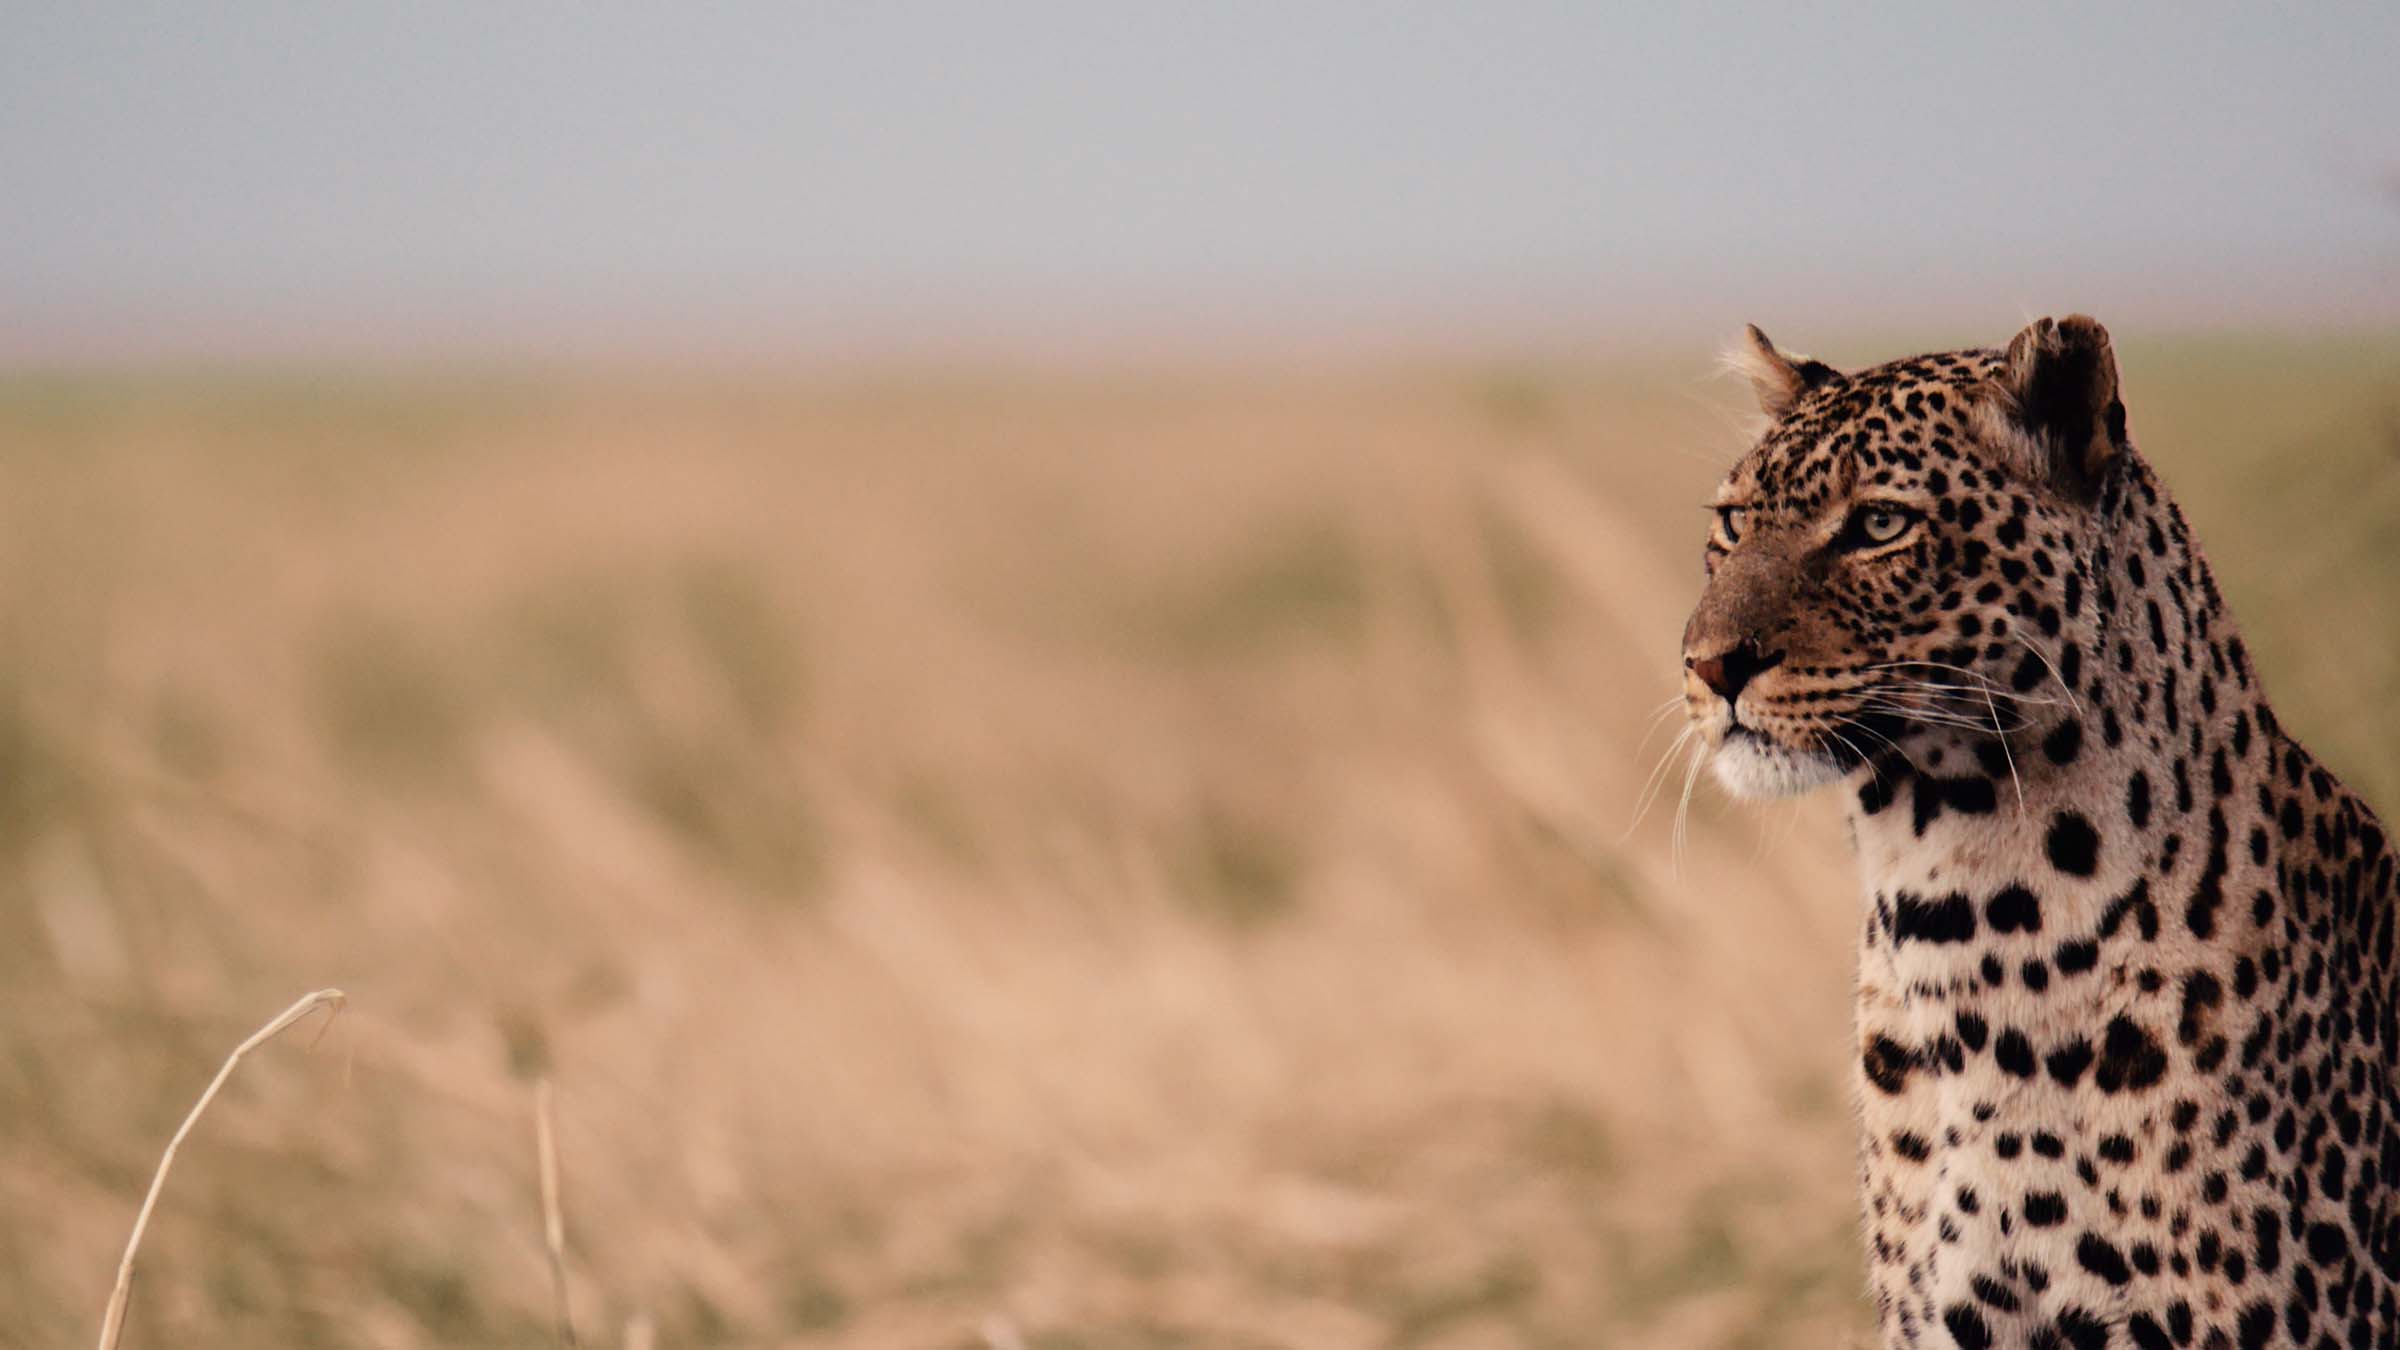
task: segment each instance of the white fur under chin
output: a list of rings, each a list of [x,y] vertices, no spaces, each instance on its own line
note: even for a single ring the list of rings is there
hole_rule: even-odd
[[[1800,794],[1840,780],[1846,770],[1829,756],[1791,752],[1749,735],[1735,735],[1720,743],[1709,764],[1719,783],[1736,798],[1761,799]]]

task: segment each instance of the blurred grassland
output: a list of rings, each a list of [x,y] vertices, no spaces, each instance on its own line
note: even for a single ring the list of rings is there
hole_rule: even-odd
[[[466,1346],[546,1344],[550,1319],[532,1176],[529,1078],[558,1082],[575,1306],[588,1345],[647,1317],[663,1345],[1027,1346],[1763,1346],[1853,1344],[1861,1331],[1846,1091],[1851,880],[1827,804],[1735,812],[1700,788],[1678,865],[1666,802],[1630,833],[1697,570],[1699,504],[1742,443],[1743,395],[1692,352],[1635,364],[1421,367],[1335,377],[373,378],[317,374],[6,376],[0,396],[0,1345],[54,1346],[87,1336],[155,1153],[229,1044],[305,987],[343,985],[354,1009],[317,1053],[283,1042],[250,1063],[178,1165],[137,1285],[130,1345]],[[2387,807],[2400,793],[2400,341],[2156,340],[2121,338],[2135,433],[2195,518],[2290,723]]]

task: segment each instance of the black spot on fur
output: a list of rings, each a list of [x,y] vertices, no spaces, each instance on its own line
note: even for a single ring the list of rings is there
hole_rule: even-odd
[[[2059,1313],[2048,1330],[2050,1336],[2049,1345],[2067,1350],[2106,1350],[2108,1339],[2108,1325],[2094,1315],[2079,1308],[2069,1307]],[[2034,1345],[2043,1345],[2042,1333],[2037,1332]]]
[[[2274,1309],[2268,1302],[2261,1300],[2248,1305],[2241,1315],[2238,1328],[2240,1350],[2266,1350],[2273,1335],[2275,1324]]]
[[[2081,749],[2083,732],[2080,721],[2070,718],[2053,731],[2043,742],[2043,751],[2052,763],[2063,766],[2070,764],[2076,759]]]
[[[2135,1313],[2125,1324],[2137,1350],[2174,1350],[2175,1342],[2164,1328],[2147,1313]]]
[[[2122,1253],[2111,1243],[2094,1233],[2086,1232],[2080,1237],[2077,1247],[2077,1261],[2083,1268],[2114,1286],[2122,1286],[2130,1282],[2132,1274]]]
[[[1896,1095],[1904,1090],[1909,1073],[1919,1062],[1914,1052],[1885,1036],[1877,1036],[1867,1046],[1862,1056],[1862,1068],[1869,1082],[1888,1095]]]
[[[2094,1061],[2094,1052],[2088,1041],[2079,1038],[2061,1046],[2045,1058],[2045,1065],[2051,1077],[2062,1086],[2073,1088]]]
[[[2027,693],[2039,686],[2048,673],[2048,667],[2029,650],[2019,662],[2011,676],[2011,685],[2017,693]]]
[[[1988,1025],[1983,1018],[1970,1011],[1961,1010],[1953,1023],[1959,1040],[1968,1053],[1981,1053],[1988,1039]]]
[[[2210,844],[2207,862],[2187,910],[2187,925],[2194,936],[2206,941],[2215,933],[2215,912],[2223,900],[2222,881],[2228,866],[2228,829],[2222,806],[2212,806],[2210,812]]]
[[[1995,894],[1986,906],[1986,920],[1995,933],[2025,932],[2029,934],[2041,932],[2042,917],[2038,899],[2023,886],[2010,886]]]
[[[2088,972],[2097,965],[2097,944],[2086,939],[2061,943],[2054,954],[2054,959],[2060,974],[2070,976]]]
[[[1973,908],[1965,895],[1956,893],[1936,900],[1925,900],[1907,893],[1894,897],[1892,934],[1895,945],[1913,940],[1940,944],[1966,942],[1974,936],[1976,925]]]
[[[1971,1304],[1960,1302],[1952,1305],[1943,1312],[1943,1323],[1959,1350],[1989,1350],[1993,1343],[1991,1328],[1983,1317]]]
[[[2035,1057],[2030,1041],[2023,1032],[2010,1027],[2000,1034],[1994,1045],[1995,1061],[2003,1071],[2020,1078],[2031,1078],[2035,1071]]]
[[[2078,812],[2062,811],[2055,816],[2047,836],[2046,847],[2051,864],[2063,873],[2087,878],[2096,871],[2100,840],[2090,821]]]
[[[2168,1065],[2167,1053],[2154,1036],[2137,1022],[2121,1014],[2111,1020],[2104,1038],[2100,1060],[2094,1075],[2095,1084],[2104,1092],[2141,1091],[2156,1085],[2164,1076]]]

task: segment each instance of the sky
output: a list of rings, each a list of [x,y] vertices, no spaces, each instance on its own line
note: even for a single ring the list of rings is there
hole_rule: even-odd
[[[1775,332],[1962,323],[2004,332],[2030,315],[2083,308],[2121,327],[2400,327],[2400,4],[1547,4],[717,3],[56,3],[18,0],[0,56],[0,358],[17,362],[354,354],[801,351],[830,355],[1298,342],[1460,345],[1507,340],[1625,341],[1729,332],[1753,318]]]

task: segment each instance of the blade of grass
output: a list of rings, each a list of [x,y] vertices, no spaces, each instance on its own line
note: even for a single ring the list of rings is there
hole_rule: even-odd
[[[133,1226],[104,1315],[98,1350],[116,1350],[123,1327],[138,1251],[177,1152],[244,1056],[323,1006],[337,1015],[347,998],[339,989],[324,989],[307,994],[250,1035],[232,1051],[172,1137],[162,1155]]]
[[[564,1236],[560,1178],[555,1135],[553,1088],[547,1076],[536,1079],[534,1093],[537,1163],[545,1245],[552,1281],[559,1343],[571,1350],[577,1345],[569,1301],[564,1253]]]

